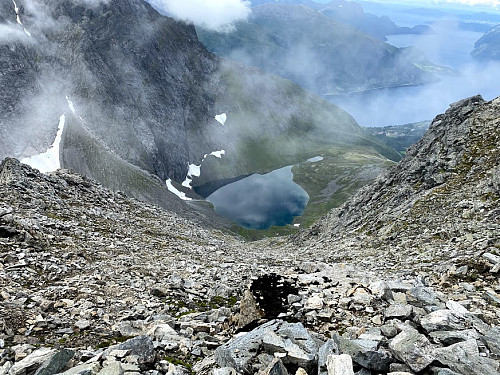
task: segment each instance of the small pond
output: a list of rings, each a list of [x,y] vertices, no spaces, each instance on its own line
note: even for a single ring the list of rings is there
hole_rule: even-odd
[[[248,229],[256,229],[260,230],[267,229],[271,226],[284,226],[293,222],[294,217],[302,215],[309,199],[308,193],[293,181],[292,167],[288,166],[263,175],[254,174],[224,186],[211,194],[206,199],[213,204],[217,213],[231,220]]]

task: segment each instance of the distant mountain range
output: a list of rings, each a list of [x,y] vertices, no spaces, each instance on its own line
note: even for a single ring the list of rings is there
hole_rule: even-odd
[[[500,25],[497,25],[482,36],[474,45],[474,49],[471,54],[474,57],[481,60],[495,60],[500,61]]]
[[[418,25],[414,27],[403,27],[396,25],[388,16],[377,16],[373,14],[365,12],[362,6],[359,2],[340,0],[334,0],[325,4],[321,4],[310,0],[278,0],[274,1],[266,0],[256,0],[251,2],[253,7],[264,4],[289,4],[304,5],[318,11],[336,21],[353,27],[359,30],[384,41],[387,35],[432,33],[434,32],[430,26],[426,25]]]
[[[319,12],[305,5],[265,4],[253,8],[252,14],[247,22],[240,22],[235,25],[235,30],[229,33],[209,31],[198,27],[197,32],[202,43],[211,51],[221,56],[228,57],[271,73],[290,79],[319,94],[339,94],[381,88],[424,84],[438,80],[436,74],[442,69],[432,64],[419,52],[411,48],[399,49],[374,38],[350,26],[339,23]]]

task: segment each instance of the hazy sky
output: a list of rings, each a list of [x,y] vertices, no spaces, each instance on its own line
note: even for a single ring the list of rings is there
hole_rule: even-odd
[[[500,0],[380,0],[372,2],[382,3],[409,4],[421,7],[430,5],[436,6],[452,4],[458,4],[476,6],[483,6],[490,7],[498,9],[500,8]],[[320,3],[327,3],[332,0],[314,0],[315,2]],[[370,1],[372,0],[365,0]]]
[[[424,6],[443,6],[457,4],[475,6],[484,6],[498,9],[500,6],[500,0],[381,0],[377,1],[372,2],[383,3],[410,4],[421,7]],[[326,3],[331,0],[313,0],[322,3]]]

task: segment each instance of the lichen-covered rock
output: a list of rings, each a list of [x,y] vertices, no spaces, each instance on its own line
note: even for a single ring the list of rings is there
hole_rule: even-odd
[[[342,354],[340,355],[329,355],[327,359],[327,363],[328,375],[354,375],[353,364],[352,358],[346,354]]]

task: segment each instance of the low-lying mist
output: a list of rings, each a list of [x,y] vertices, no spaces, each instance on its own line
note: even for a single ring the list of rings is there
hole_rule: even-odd
[[[414,46],[423,51],[433,63],[456,70],[456,74],[443,74],[440,82],[421,86],[378,90],[356,95],[332,97],[327,98],[352,114],[359,124],[365,126],[378,126],[397,125],[426,120],[432,120],[436,115],[444,112],[450,104],[461,99],[475,95],[480,94],[488,101],[500,95],[500,61],[482,61],[473,59],[470,54],[474,48],[474,43],[481,37],[482,33],[460,29],[459,23],[449,20],[445,22],[438,21],[430,25],[438,33],[430,35],[407,35],[389,36],[387,41],[399,47]]]
[[[390,89],[378,90],[356,95],[337,97],[327,97],[327,99],[338,105],[351,114],[361,126],[377,126],[398,125],[425,120],[432,120],[436,115],[444,112],[450,104],[466,97],[481,94],[485,100],[491,100],[500,94],[500,63],[493,62],[485,63],[478,62],[462,67],[458,76],[443,77],[442,81],[434,84],[415,87],[405,87]]]

